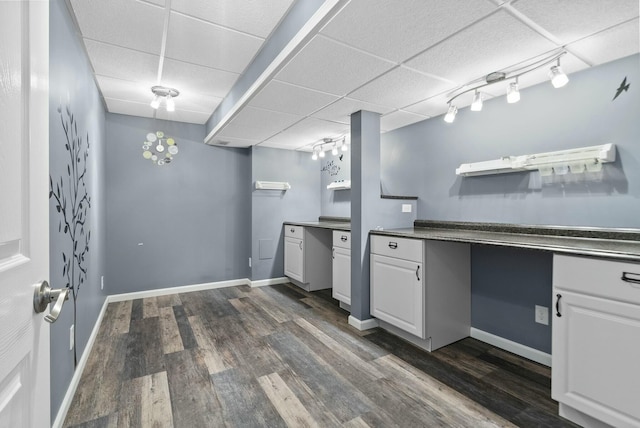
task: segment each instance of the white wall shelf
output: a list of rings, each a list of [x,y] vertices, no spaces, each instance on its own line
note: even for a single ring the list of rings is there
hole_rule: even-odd
[[[287,182],[282,182],[262,181],[255,181],[255,189],[260,190],[283,190],[285,191],[291,189],[291,185]]]
[[[576,173],[600,171],[603,163],[615,162],[616,156],[616,149],[614,143],[601,145],[550,152],[517,156],[507,156],[494,160],[472,163],[461,164],[456,170],[456,174],[462,176],[473,176],[497,174],[535,170],[539,170],[542,175],[550,175],[554,173],[565,173],[569,171]]]
[[[351,180],[342,180],[338,181],[335,181],[327,185],[327,189],[330,190],[340,190],[351,189]]]

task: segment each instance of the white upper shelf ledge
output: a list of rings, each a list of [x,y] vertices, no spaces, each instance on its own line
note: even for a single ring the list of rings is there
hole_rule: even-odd
[[[601,170],[603,163],[614,162],[616,158],[616,149],[614,144],[606,144],[602,145],[586,147],[550,152],[517,156],[507,156],[500,159],[473,163],[462,164],[456,170],[456,174],[462,176],[473,176],[497,174],[534,170],[539,170],[542,175],[561,174],[570,171],[574,173],[582,173],[586,170],[590,172]]]
[[[287,190],[291,189],[291,185],[287,182],[282,182],[262,181],[255,181],[255,189],[260,190]]]

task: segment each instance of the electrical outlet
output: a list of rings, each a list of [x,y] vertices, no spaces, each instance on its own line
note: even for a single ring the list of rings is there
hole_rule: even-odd
[[[250,256],[248,260],[249,267],[252,267],[252,259]]]
[[[73,350],[75,342],[74,339],[74,333],[75,325],[72,324],[70,328],[70,350]]]
[[[105,289],[104,288],[104,276],[101,276],[101,290]]]
[[[408,213],[412,212],[412,205],[410,204],[402,204],[402,212],[404,213]]]
[[[535,322],[540,324],[547,325],[549,324],[549,311],[548,307],[540,306],[536,305],[535,308]]]

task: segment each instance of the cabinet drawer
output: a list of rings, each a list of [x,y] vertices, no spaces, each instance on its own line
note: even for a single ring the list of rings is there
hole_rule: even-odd
[[[408,260],[421,263],[423,259],[423,241],[419,239],[410,239],[376,235],[371,235],[371,253]]]
[[[640,263],[633,263],[555,254],[553,265],[553,285],[557,288],[635,304],[640,304]]]
[[[304,229],[302,226],[298,226],[286,224],[284,225],[285,233],[285,237],[293,237],[302,239],[303,237],[303,233]]]
[[[333,246],[347,249],[351,249],[351,233],[343,231],[333,231]]]

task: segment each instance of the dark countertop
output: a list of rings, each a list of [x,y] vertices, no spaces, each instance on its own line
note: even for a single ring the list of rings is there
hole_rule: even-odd
[[[327,229],[336,230],[346,231],[350,231],[350,222],[342,221],[337,221],[325,221],[305,222],[287,221],[283,223],[286,225],[291,225],[307,227],[311,227]]]
[[[609,258],[632,261],[640,261],[640,230],[632,229],[614,229],[566,228],[554,226],[528,226],[482,223],[436,222],[423,221],[417,220],[414,228],[382,230],[372,230],[369,234],[410,238],[461,242],[522,248],[550,251],[557,253],[565,253]]]

